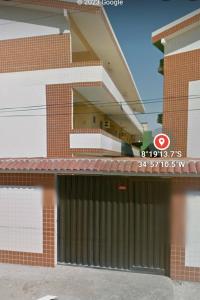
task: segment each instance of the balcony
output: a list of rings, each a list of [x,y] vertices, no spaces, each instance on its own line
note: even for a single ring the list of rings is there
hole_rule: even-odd
[[[63,72],[63,78],[70,78],[69,84],[70,82],[73,86],[74,90],[80,94],[84,98],[89,102],[95,104],[96,107],[126,130],[132,134],[141,134],[143,130],[142,126],[136,117],[132,109],[131,104],[127,103],[126,99],[122,95],[106,69],[103,64],[99,61],[93,61],[85,63],[72,63],[70,68],[69,68]]]
[[[74,129],[70,135],[70,149],[72,149],[75,155],[92,155],[97,156],[95,155],[102,156],[139,156],[139,149],[130,145],[115,137],[105,131],[101,129]]]

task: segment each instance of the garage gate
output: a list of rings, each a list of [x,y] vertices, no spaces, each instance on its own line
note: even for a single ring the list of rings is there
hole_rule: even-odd
[[[58,195],[59,199],[58,214],[58,261],[61,263],[105,268],[118,269],[163,274],[168,274],[169,245],[168,222],[169,186],[169,182],[166,180],[147,178],[136,179],[132,177],[84,176],[58,176]]]

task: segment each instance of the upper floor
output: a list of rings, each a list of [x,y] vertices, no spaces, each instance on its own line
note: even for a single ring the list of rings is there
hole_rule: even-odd
[[[200,8],[175,21],[157,30],[152,33],[152,40],[156,47],[157,47],[163,52],[165,57],[168,56],[182,53],[187,52],[194,50],[200,49]]]
[[[171,137],[171,149],[181,151],[183,156],[187,157],[196,158],[200,158],[200,143],[197,134],[200,128],[200,42],[200,9],[197,9],[189,14],[155,31],[152,35],[152,41],[163,53],[164,57],[161,62],[159,70],[164,76],[163,130]]]
[[[74,155],[139,155],[139,150],[132,145],[142,138],[143,128],[134,113],[145,111],[133,77],[124,56],[104,9],[98,6],[81,6],[73,1],[40,1],[21,0],[17,1],[0,1],[0,25],[2,29],[0,33],[0,51],[1,55],[0,70],[0,134],[1,142],[0,157],[62,157]]]

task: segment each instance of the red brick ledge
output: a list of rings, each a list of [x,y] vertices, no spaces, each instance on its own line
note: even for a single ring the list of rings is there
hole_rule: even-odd
[[[173,176],[177,177],[182,176],[195,176],[200,177],[200,159],[193,160],[189,159],[176,160],[177,162],[184,161],[186,166],[182,167],[177,166],[175,167],[163,167],[160,165],[161,161],[169,162],[176,161],[173,159],[168,160],[160,159],[154,159],[122,158],[79,158],[57,159],[58,158],[51,159],[47,159],[43,158],[31,159],[25,158],[23,159],[0,159],[0,172],[3,173],[9,172],[7,173],[42,173],[53,174],[51,173],[60,174],[103,174],[107,175],[111,174],[116,175],[121,174],[126,175],[161,176]],[[158,163],[158,166],[151,167],[148,165],[141,168],[138,163],[142,161],[148,162],[153,161]]]
[[[77,3],[73,2],[65,2],[61,0],[14,0],[15,3],[18,4],[36,5],[46,7],[62,9],[66,9],[73,10],[90,12],[96,13],[100,13],[101,11],[101,7],[93,5],[78,5]]]
[[[168,29],[164,30],[161,32],[152,36],[152,42],[155,43],[161,40],[161,39],[171,35],[187,27],[200,21],[200,13],[197,14],[197,15],[190,17],[179,23],[173,26]]]

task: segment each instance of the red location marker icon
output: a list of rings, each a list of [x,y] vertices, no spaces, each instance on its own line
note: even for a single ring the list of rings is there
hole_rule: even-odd
[[[166,134],[160,133],[162,134],[157,134],[154,139],[154,145],[157,149],[163,151],[161,150],[165,150],[169,148],[170,144],[170,139]]]

